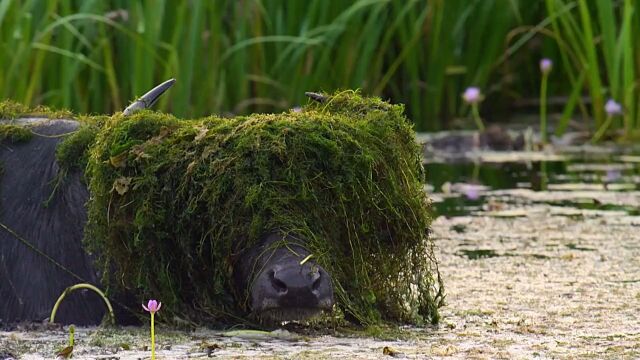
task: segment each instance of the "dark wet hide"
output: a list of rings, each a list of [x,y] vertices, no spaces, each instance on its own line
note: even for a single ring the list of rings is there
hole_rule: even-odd
[[[89,257],[82,247],[83,228],[86,221],[86,211],[84,205],[88,197],[86,186],[82,183],[79,173],[61,174],[55,158],[56,145],[64,138],[57,136],[75,130],[78,125],[75,121],[64,121],[58,120],[39,124],[32,129],[36,135],[28,142],[0,147],[0,161],[5,169],[0,178],[0,222],[3,226],[0,230],[0,308],[0,318],[6,324],[17,321],[31,321],[40,322],[48,317],[55,302],[64,289],[79,282],[97,283],[97,277]],[[94,293],[80,291],[69,295],[58,311],[57,320],[67,323],[72,322],[78,325],[99,323],[104,314],[104,306]]]

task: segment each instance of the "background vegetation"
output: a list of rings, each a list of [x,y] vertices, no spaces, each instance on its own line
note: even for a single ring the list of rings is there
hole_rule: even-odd
[[[190,1],[148,0],[74,1],[0,0],[0,98],[10,98],[29,105],[42,104],[88,113],[110,113],[121,109],[132,99],[162,80],[172,77],[179,79],[175,87],[159,106],[180,116],[280,111],[306,102],[303,91],[361,87],[363,92],[406,104],[409,117],[417,124],[417,130],[435,130],[458,126],[472,126],[471,120],[453,121],[467,116],[468,110],[459,95],[470,85],[482,87],[486,99],[481,109],[486,120],[498,121],[515,112],[536,111],[540,76],[538,62],[543,56],[552,59],[555,67],[549,78],[550,103],[563,113],[556,131],[561,132],[572,118],[581,118],[584,126],[594,130],[605,121],[604,102],[610,97],[623,104],[624,116],[612,122],[612,128],[624,129],[631,136],[640,126],[636,105],[640,99],[637,75],[640,71],[640,25],[637,0],[414,0],[398,1],[384,0],[330,1],[242,0]]]

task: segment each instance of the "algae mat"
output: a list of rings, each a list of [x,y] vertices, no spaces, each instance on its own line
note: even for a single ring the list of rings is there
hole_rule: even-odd
[[[314,359],[337,358],[370,359],[393,358],[383,354],[383,348],[390,347],[397,358],[422,359],[496,359],[566,358],[571,359],[640,358],[640,331],[638,311],[640,304],[640,218],[615,211],[568,211],[544,203],[503,209],[517,210],[518,216],[504,217],[481,211],[469,216],[451,218],[439,217],[433,222],[433,234],[448,290],[447,305],[442,310],[442,323],[436,328],[408,329],[400,340],[381,340],[363,336],[325,335],[299,335],[283,332],[267,335],[224,337],[213,331],[180,332],[161,328],[158,334],[159,359],[206,358],[209,350],[214,357],[245,359]],[[76,349],[74,359],[131,359],[148,358],[146,328],[124,329],[111,333],[89,328],[76,330]],[[67,334],[61,330],[0,332],[0,350],[23,354],[23,359],[52,358],[53,351],[65,343]],[[629,192],[626,197],[640,202],[640,192]]]

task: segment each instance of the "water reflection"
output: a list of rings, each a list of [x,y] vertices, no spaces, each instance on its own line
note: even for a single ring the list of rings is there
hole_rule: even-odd
[[[427,182],[437,215],[455,216],[464,215],[487,206],[491,206],[490,202],[496,199],[495,190],[516,189],[528,189],[539,192],[556,191],[634,191],[640,189],[640,163],[637,156],[626,155],[620,156],[601,156],[589,156],[584,154],[580,157],[575,156],[562,160],[556,160],[489,162],[458,162],[454,163],[436,162],[427,162],[425,166],[427,175]],[[583,209],[606,209],[624,210],[628,213],[637,213],[637,209],[626,206],[618,206],[593,202],[563,200],[554,204],[561,206],[572,206]],[[508,202],[514,199],[505,198],[498,200]]]

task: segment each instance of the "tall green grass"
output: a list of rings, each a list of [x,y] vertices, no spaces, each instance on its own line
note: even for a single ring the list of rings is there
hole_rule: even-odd
[[[632,0],[611,1],[607,0],[584,1],[546,0],[547,13],[553,18],[552,23],[553,37],[561,49],[562,66],[567,78],[574,89],[581,89],[585,87],[588,92],[587,103],[576,97],[581,102],[581,106],[593,120],[589,127],[594,131],[602,126],[605,121],[604,105],[607,98],[611,98],[622,104],[624,109],[623,124],[614,124],[614,128],[623,128],[626,135],[634,135],[639,129],[640,122],[637,106],[640,95],[636,74],[640,69],[640,46],[640,23],[638,17],[640,3]],[[562,118],[566,120],[573,111],[569,109]],[[564,122],[560,122],[559,133],[564,129]],[[560,16],[554,16],[562,11]]]
[[[417,1],[361,0],[352,2],[316,0],[306,2],[288,1],[167,1],[22,1],[0,0],[0,66],[8,71],[0,73],[0,96],[31,104],[41,103],[82,112],[111,112],[122,108],[130,100],[163,79],[177,77],[177,86],[159,107],[182,116],[196,116],[211,113],[244,113],[256,111],[278,111],[305,102],[304,91],[343,88],[361,88],[365,92],[408,104],[409,116],[415,120],[419,129],[440,129],[447,118],[459,113],[461,106],[458,96],[468,81],[482,86],[488,81],[494,61],[501,53],[505,34],[517,21],[520,1],[511,1],[507,11],[501,11],[503,2],[496,0],[477,1],[455,0]]]
[[[511,112],[510,105],[519,98],[537,97],[537,61],[543,56],[552,57],[560,69],[548,81],[551,94],[570,96],[558,132],[562,131],[576,109],[594,121],[592,128],[604,123],[603,104],[607,97],[614,97],[625,106],[624,120],[611,126],[629,131],[640,126],[636,104],[640,96],[635,76],[640,69],[638,5],[634,0],[597,0],[591,1],[547,0],[540,2],[521,0],[320,0],[298,1],[274,0],[198,0],[74,1],[0,0],[0,96],[33,105],[43,103],[80,112],[108,113],[122,109],[131,100],[165,78],[175,77],[179,80],[170,94],[162,99],[159,108],[183,116],[199,116],[211,113],[229,114],[283,110],[305,102],[304,92],[351,88],[406,104],[409,117],[415,121],[418,130],[436,130],[452,126],[451,120],[468,115],[469,110],[459,97],[467,86],[480,86],[487,98],[482,110],[489,121],[502,119]]]

